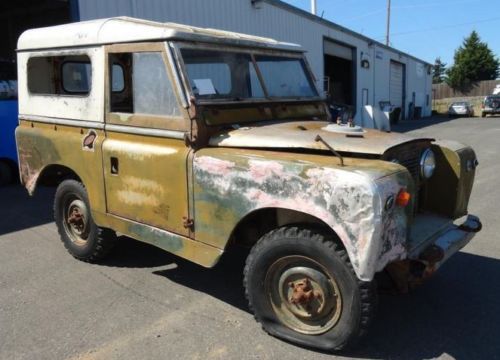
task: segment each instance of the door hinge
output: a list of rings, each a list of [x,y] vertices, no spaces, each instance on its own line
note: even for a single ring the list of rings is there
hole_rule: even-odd
[[[186,217],[183,217],[183,224],[184,228],[191,229],[194,227],[194,220],[190,218]]]

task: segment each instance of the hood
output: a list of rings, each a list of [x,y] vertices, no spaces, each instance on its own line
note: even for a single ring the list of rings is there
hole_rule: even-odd
[[[378,130],[357,128],[357,132],[340,132],[326,130],[330,123],[323,121],[296,121],[283,123],[274,123],[256,126],[243,127],[218,134],[210,139],[210,146],[248,148],[267,148],[329,150],[324,144],[315,140],[318,135],[335,150],[339,152],[348,152],[378,155],[382,155],[389,149],[401,144],[418,140],[432,141],[435,139],[425,138],[414,138],[405,134],[383,132]]]

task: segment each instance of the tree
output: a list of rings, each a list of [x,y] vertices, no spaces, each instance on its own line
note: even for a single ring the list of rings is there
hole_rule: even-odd
[[[437,57],[433,66],[433,84],[436,84],[441,83],[445,80],[446,66],[447,64],[442,62],[440,58],[441,57]]]
[[[463,92],[467,92],[474,86],[476,82],[484,80],[493,80],[497,78],[499,74],[499,61],[489,48],[485,42],[481,42],[479,35],[475,30],[470,35],[464,39],[463,44],[455,51],[454,58],[454,65],[447,70],[447,82],[452,88]]]

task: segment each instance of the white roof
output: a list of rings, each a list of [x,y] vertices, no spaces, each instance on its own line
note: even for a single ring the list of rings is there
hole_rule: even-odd
[[[193,40],[207,42],[212,42],[244,46],[253,46],[269,48],[275,48],[294,51],[303,51],[299,45],[290,43],[280,42],[273,39],[226,31],[201,28],[172,23],[163,23],[127,17],[115,17],[113,18],[101,19],[42,28],[28,30],[22,33],[18,41],[18,51],[95,45],[142,41],[146,41],[170,39]]]

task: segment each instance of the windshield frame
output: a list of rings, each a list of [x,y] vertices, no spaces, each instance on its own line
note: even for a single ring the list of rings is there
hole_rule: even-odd
[[[325,97],[321,95],[321,91],[317,88],[316,79],[303,52],[291,52],[275,49],[268,49],[241,47],[203,43],[195,43],[180,41],[174,41],[170,43],[174,52],[179,73],[182,80],[184,91],[188,99],[195,99],[196,103],[204,105],[231,104],[250,104],[254,103],[259,104],[263,103],[286,102],[311,102],[324,101]],[[182,49],[202,50],[226,52],[246,54],[250,56],[264,94],[263,98],[249,98],[233,99],[229,98],[211,99],[197,98],[191,88],[188,72],[181,52]],[[303,64],[304,68],[304,72],[310,84],[313,91],[319,95],[308,97],[274,97],[270,96],[259,68],[256,63],[255,56],[270,56],[287,58],[300,60]]]

